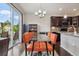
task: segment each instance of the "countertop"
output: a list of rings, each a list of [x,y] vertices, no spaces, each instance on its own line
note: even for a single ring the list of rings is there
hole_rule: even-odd
[[[78,32],[75,36],[73,32],[61,32],[61,47],[65,49],[67,51],[74,56],[79,56],[79,34]]]
[[[62,34],[68,35],[76,37],[79,37],[79,33],[75,34],[73,33],[75,32],[59,32]]]

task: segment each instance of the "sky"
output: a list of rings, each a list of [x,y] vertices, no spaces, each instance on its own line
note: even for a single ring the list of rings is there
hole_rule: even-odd
[[[0,3],[0,22],[4,22],[8,20],[11,22],[12,18],[11,20],[11,6],[8,4],[4,3]],[[18,17],[19,14],[14,10],[13,9],[14,13],[12,16],[13,18],[14,16],[13,23],[15,24],[19,23],[19,15]]]

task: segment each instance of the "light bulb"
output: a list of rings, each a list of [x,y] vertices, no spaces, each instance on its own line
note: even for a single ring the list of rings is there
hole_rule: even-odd
[[[46,11],[43,11],[44,16],[46,13]]]
[[[38,12],[41,13],[43,11],[39,10]]]
[[[55,27],[52,27],[52,29],[55,29]]]
[[[44,17],[46,15],[43,14],[42,16]]]
[[[35,13],[36,17],[38,14],[36,11]]]

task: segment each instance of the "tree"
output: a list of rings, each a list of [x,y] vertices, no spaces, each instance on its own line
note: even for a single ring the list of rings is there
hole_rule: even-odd
[[[11,24],[9,20],[7,20],[3,23],[2,24],[2,28],[3,32],[7,30],[6,27],[9,28]]]
[[[19,24],[15,25],[13,27],[13,32],[15,32],[19,31]]]

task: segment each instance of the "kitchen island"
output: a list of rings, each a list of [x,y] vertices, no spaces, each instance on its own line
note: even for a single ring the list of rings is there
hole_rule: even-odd
[[[61,32],[61,47],[68,51],[69,53],[75,56],[79,56],[79,34],[78,32],[75,36],[73,32],[69,33],[71,32]]]

